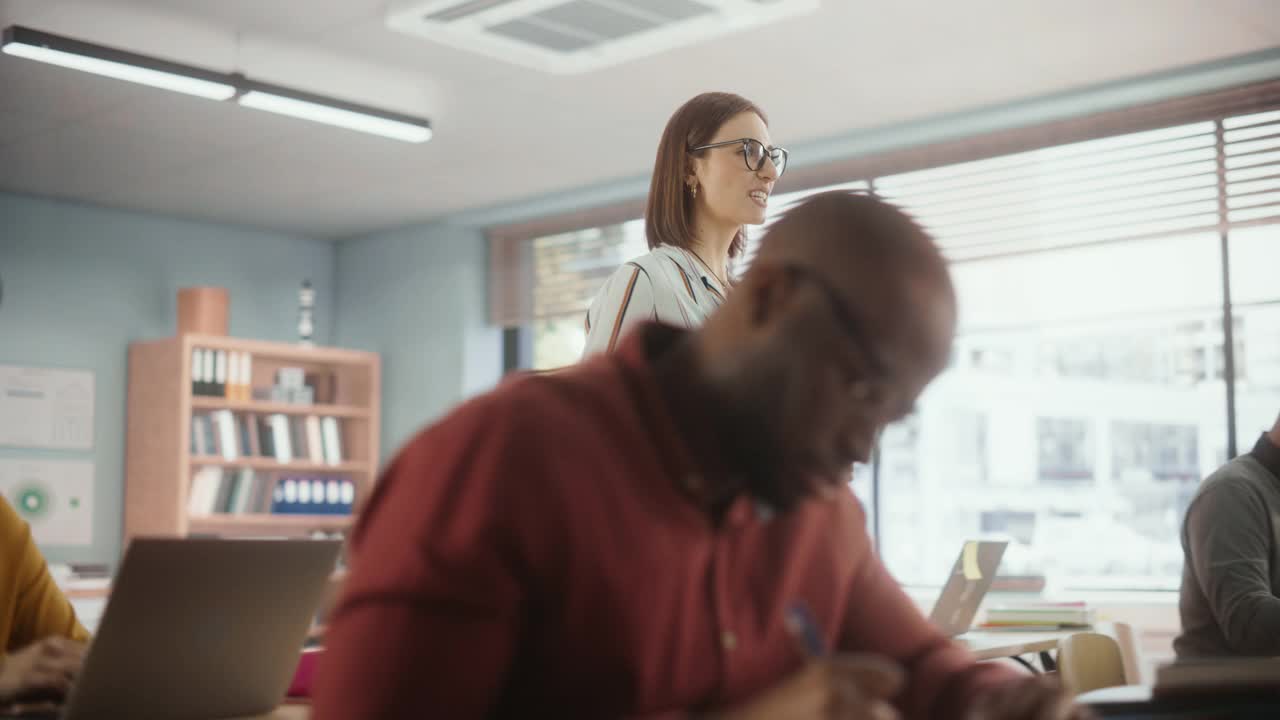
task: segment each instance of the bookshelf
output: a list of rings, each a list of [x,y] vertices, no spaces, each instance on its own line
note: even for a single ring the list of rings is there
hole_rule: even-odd
[[[378,470],[380,399],[380,360],[377,353],[191,334],[130,344],[127,416],[125,542],[142,535],[185,536],[189,535],[306,537],[316,532],[343,532],[372,489]],[[334,500],[334,489],[347,485],[346,502],[280,507],[285,483],[330,488],[327,500]],[[271,396],[285,374],[304,379],[309,398]],[[201,382],[218,357],[225,357],[222,373],[211,373],[213,382]],[[310,425],[327,428],[318,436]]]

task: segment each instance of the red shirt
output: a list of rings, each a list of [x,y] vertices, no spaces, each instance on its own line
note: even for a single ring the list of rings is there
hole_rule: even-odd
[[[974,690],[1017,675],[998,664],[979,664],[926,621],[872,552],[863,511],[852,493],[806,501],[790,512],[767,518],[746,497],[737,499],[718,526],[680,490],[679,480],[703,473],[675,426],[652,370],[649,346],[669,344],[680,332],[650,325],[631,335],[619,351],[556,374],[517,378],[466,404],[410,441],[385,472],[351,539],[352,569],[331,623],[314,699],[313,719],[515,716],[630,717],[710,710],[741,702],[778,682],[804,663],[783,623],[783,611],[796,600],[806,603],[826,635],[827,647],[892,656],[908,669],[911,682],[898,701],[909,718],[959,717]]]

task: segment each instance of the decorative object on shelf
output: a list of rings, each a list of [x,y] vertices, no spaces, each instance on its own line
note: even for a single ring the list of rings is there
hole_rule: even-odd
[[[280,367],[275,374],[275,384],[268,388],[264,388],[255,394],[256,399],[274,402],[305,405],[313,404],[316,400],[314,388],[307,384],[305,369],[298,367]]]
[[[314,323],[313,317],[315,294],[309,279],[303,281],[299,294],[299,319],[298,330],[301,344],[309,346],[313,344]]]
[[[200,334],[222,336],[228,335],[229,317],[229,292],[225,287],[184,287],[177,292],[177,334]]]

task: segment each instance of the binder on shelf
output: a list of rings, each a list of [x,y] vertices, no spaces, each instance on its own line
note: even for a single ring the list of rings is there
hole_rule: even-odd
[[[340,465],[343,461],[343,455],[341,445],[341,435],[338,418],[332,417],[324,417],[321,422],[325,457],[325,462],[330,465]]]
[[[310,461],[316,464],[321,464],[325,462],[324,451],[322,440],[320,421],[318,417],[313,415],[309,415],[305,417],[305,428],[307,441],[308,455]]]
[[[293,438],[295,445],[295,456],[298,460],[305,461],[310,461],[311,457],[311,451],[309,438],[306,425],[305,417],[301,416],[290,416],[291,427],[293,432]]]
[[[276,495],[271,508],[272,514],[298,514],[298,489],[296,481],[291,478],[283,478],[277,484]]]
[[[228,400],[239,402],[245,402],[252,400],[251,383],[251,375],[252,369],[250,353],[242,351],[229,351],[227,355],[227,375],[225,388],[223,394]]]
[[[222,474],[219,468],[206,466],[198,469],[193,476],[188,501],[188,512],[192,514],[206,514],[210,512],[214,504]]]
[[[266,513],[270,510],[271,504],[272,494],[275,488],[275,478],[270,475],[258,475],[259,482],[255,484],[253,496],[251,502],[252,512],[257,513]]]
[[[270,495],[271,499],[269,512],[273,514],[291,515],[329,515],[348,516],[352,514],[355,493],[353,481],[347,478],[298,477],[290,476],[278,478]]]
[[[235,514],[243,514],[249,511],[253,487],[257,480],[255,471],[251,468],[240,468],[238,474],[238,480],[233,497],[229,505],[228,512]]]
[[[334,478],[329,478],[325,484],[325,502],[326,512],[332,514],[342,514],[341,491],[341,485],[340,481]]]
[[[241,364],[240,379],[241,383],[239,389],[238,399],[247,402],[252,399],[252,354],[244,351],[241,355]]]
[[[238,383],[239,370],[238,363],[238,353],[234,351],[219,351],[221,357],[225,357],[225,364],[226,368],[221,391],[219,394],[225,399],[230,400],[234,400],[234,392],[235,388]]]
[[[210,514],[222,513],[226,511],[235,482],[235,475],[224,472],[220,472],[219,477],[218,490],[214,500],[213,505],[209,510]]]
[[[311,514],[312,510],[311,506],[311,485],[310,481],[304,478],[297,479],[298,495],[298,510],[300,514]]]
[[[261,457],[272,458],[276,457],[276,453],[269,416],[255,416],[255,431],[258,435],[258,445]]]
[[[200,442],[201,454],[216,455],[220,454],[220,445],[218,439],[218,430],[211,415],[207,413],[201,413],[196,418],[196,423],[199,427],[202,437]]]
[[[193,395],[204,395],[203,378],[203,351],[199,348],[193,348],[191,355],[191,391]]]
[[[351,515],[354,511],[355,489],[354,481],[348,478],[341,479],[341,485],[340,489],[341,493],[340,505],[343,514]]]
[[[216,396],[225,397],[225,390],[227,378],[227,352],[224,350],[217,350],[215,354],[212,394]]]
[[[256,413],[249,412],[239,416],[241,435],[243,439],[242,448],[249,457],[262,457],[263,453],[260,444],[260,440],[258,428],[258,419]]]
[[[275,457],[278,462],[285,463],[291,462],[293,458],[292,446],[288,417],[282,414],[277,413],[270,416],[270,423],[272,434],[272,444],[275,451]]]
[[[215,354],[213,350],[207,349],[201,350],[203,367],[202,378],[202,395],[210,396],[215,394],[214,388],[215,376]]]
[[[223,409],[212,412],[211,415],[217,428],[217,437],[221,458],[228,460],[236,460],[240,455],[238,434],[234,417],[231,411]]]
[[[332,510],[327,503],[326,494],[326,486],[324,481],[318,478],[314,478],[309,481],[311,486],[311,495],[312,507],[309,512],[316,514],[333,514]]]
[[[228,370],[227,385],[224,391],[224,395],[228,401],[239,401],[239,390],[242,382],[241,373],[242,368],[240,358],[242,354],[238,351],[228,351]]]
[[[190,424],[191,436],[191,445],[190,450],[191,454],[199,456],[207,455],[212,453],[212,449],[208,444],[207,440],[208,426],[208,419],[203,415],[198,413],[192,415]]]

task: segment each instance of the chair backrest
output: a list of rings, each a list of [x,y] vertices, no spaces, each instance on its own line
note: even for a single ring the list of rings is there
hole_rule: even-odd
[[[1130,624],[1123,622],[1113,622],[1114,637],[1119,645],[1125,672],[1126,685],[1142,685],[1143,681],[1140,654],[1137,643],[1135,630]]]
[[[1119,645],[1113,637],[1097,633],[1076,633],[1059,640],[1057,664],[1061,680],[1065,688],[1074,695],[1097,689],[1126,685],[1125,665]]]

